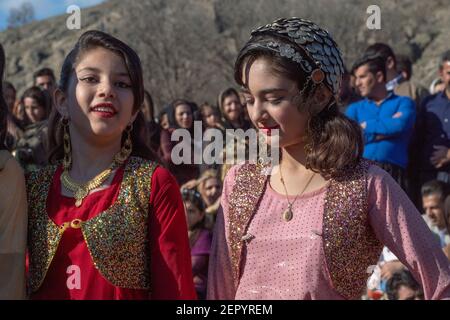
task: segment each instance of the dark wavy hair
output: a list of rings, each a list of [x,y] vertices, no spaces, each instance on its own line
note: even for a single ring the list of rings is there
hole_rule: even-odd
[[[363,55],[366,56],[379,56],[383,61],[384,65],[385,65],[389,57],[393,58],[394,66],[395,68],[397,63],[396,59],[396,56],[392,48],[388,45],[387,44],[378,42],[367,47]]]
[[[65,58],[61,71],[60,78],[59,89],[67,93],[71,77],[77,64],[82,56],[91,50],[100,47],[111,51],[117,54],[123,59],[130,77],[134,100],[133,112],[137,112],[137,116],[133,124],[133,129],[131,133],[132,141],[132,155],[159,162],[157,155],[151,149],[148,145],[148,130],[142,113],[140,110],[144,100],[144,96],[143,73],[140,59],[136,52],[126,44],[118,39],[106,33],[94,30],[83,33],[78,40],[74,47]],[[60,124],[61,116],[55,107],[50,116],[49,123],[49,139],[50,153],[49,160],[53,163],[64,158],[63,146],[63,130]],[[122,136],[122,144],[126,138],[125,132]]]
[[[7,149],[5,143],[6,136],[7,132],[7,122],[8,108],[5,100],[3,94],[3,78],[5,63],[5,53],[2,45],[0,43],[0,150],[2,150]]]
[[[336,99],[332,98],[321,111],[316,112],[309,107],[306,108],[310,117],[306,130],[308,139],[306,146],[306,167],[311,170],[320,174],[327,178],[340,176],[347,170],[356,166],[361,159],[364,146],[361,129],[358,124],[344,115],[339,111]],[[248,89],[248,83],[243,83],[243,74],[247,80],[251,65],[258,59],[266,59],[271,65],[273,72],[296,82],[299,91],[303,90],[302,98],[306,107],[313,97],[315,89],[311,81],[307,81],[308,74],[296,63],[264,47],[269,42],[274,41],[291,45],[299,48],[299,52],[304,52],[297,44],[273,35],[260,35],[250,39],[240,51],[236,60],[234,70],[235,81],[240,85]],[[316,64],[307,56],[303,55],[312,65]]]

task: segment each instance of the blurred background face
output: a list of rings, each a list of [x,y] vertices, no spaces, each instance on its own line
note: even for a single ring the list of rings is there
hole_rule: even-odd
[[[203,122],[206,124],[206,127],[215,127],[219,120],[217,115],[211,107],[207,107],[206,109],[205,107],[202,113]]]
[[[444,229],[446,227],[445,223],[444,212],[444,203],[441,199],[440,194],[431,194],[427,196],[424,196],[422,199],[424,212],[431,221],[432,224],[440,229]]]
[[[355,77],[355,84],[356,88],[362,97],[370,97],[375,87],[377,86],[378,82],[374,74],[370,72],[368,67],[367,65],[363,65],[356,69],[354,73]]]
[[[30,97],[26,97],[25,99],[24,97],[24,106],[25,112],[31,123],[36,123],[45,119],[45,110],[43,106],[39,105],[35,99]]]
[[[35,85],[39,87],[43,90],[45,90],[49,92],[50,94],[54,94],[53,93],[56,88],[56,85],[52,77],[48,76],[40,76],[36,78]]]
[[[188,228],[190,230],[198,223],[203,219],[204,215],[203,211],[202,213],[191,201],[184,200],[185,209]]]
[[[223,106],[223,110],[226,118],[230,121],[238,121],[242,111],[242,105],[241,105],[239,97],[233,94],[229,96],[228,96],[224,99]]]
[[[9,112],[12,112],[16,99],[16,92],[13,90],[9,88],[5,88],[3,91],[4,98],[8,107]]]
[[[398,294],[398,300],[418,300],[416,296],[418,296],[417,295],[415,290],[407,286],[403,285],[401,285],[398,289],[397,296]]]
[[[440,75],[444,88],[448,91],[450,91],[450,61],[446,61],[440,70]]]
[[[203,186],[201,189],[201,194],[203,199],[207,206],[214,204],[217,199],[221,196],[221,190],[222,188],[220,180],[216,178],[209,178],[203,182]]]
[[[191,109],[188,105],[184,104],[179,104],[181,105],[176,106],[175,115],[175,119],[177,123],[181,128],[188,129],[192,127],[193,121],[193,117]]]
[[[167,114],[163,114],[160,119],[160,124],[161,128],[165,129],[165,130],[169,129],[170,125],[169,124],[168,116]]]

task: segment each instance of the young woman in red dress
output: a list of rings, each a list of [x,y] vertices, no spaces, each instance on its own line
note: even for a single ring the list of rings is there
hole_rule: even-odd
[[[29,257],[28,288],[31,299],[195,299],[196,295],[192,281],[191,262],[183,204],[177,183],[167,170],[159,166],[154,155],[145,142],[145,123],[140,108],[143,102],[144,90],[141,64],[138,55],[123,42],[103,32],[89,31],[82,35],[65,60],[61,72],[60,85],[54,96],[56,108],[49,119],[50,159],[53,164],[29,175],[27,179],[29,207]]]

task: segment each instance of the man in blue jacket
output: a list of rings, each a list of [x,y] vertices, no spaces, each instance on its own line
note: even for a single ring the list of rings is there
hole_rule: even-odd
[[[420,169],[418,173],[422,184],[430,180],[436,179],[450,184],[450,49],[442,55],[439,67],[439,73],[443,83],[446,85],[443,91],[427,97],[422,101],[417,124],[417,131],[415,137],[415,141],[421,151],[418,158],[420,163]]]
[[[374,161],[385,170],[405,189],[405,171],[408,161],[408,147],[411,137],[416,115],[415,102],[408,97],[398,96],[386,90],[386,77],[385,64],[382,58],[378,56],[364,56],[355,63],[352,69],[352,73],[356,80],[355,85],[360,94],[364,99],[349,105],[346,111],[347,116],[360,124],[363,130],[365,143],[364,158]]]

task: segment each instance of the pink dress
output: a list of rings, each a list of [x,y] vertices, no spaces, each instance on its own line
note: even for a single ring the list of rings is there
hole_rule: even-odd
[[[247,234],[249,238],[244,253],[242,273],[236,290],[233,284],[232,267],[230,261],[228,226],[228,201],[239,166],[235,166],[229,172],[225,180],[220,209],[217,218],[210,258],[208,285],[208,299],[344,299],[333,286],[324,253],[322,235],[324,201],[328,186],[298,197],[293,207],[294,215],[292,220],[287,222],[282,219],[282,213],[287,207],[286,196],[277,193],[268,184],[255,214],[249,225]],[[414,276],[423,286],[425,299],[441,299],[450,298],[450,267],[449,262],[435,241],[432,234],[415,208],[401,189],[385,171],[373,165],[368,170],[367,186],[369,201],[369,221],[377,238],[393,252],[412,272]],[[296,197],[290,197],[291,202]]]

